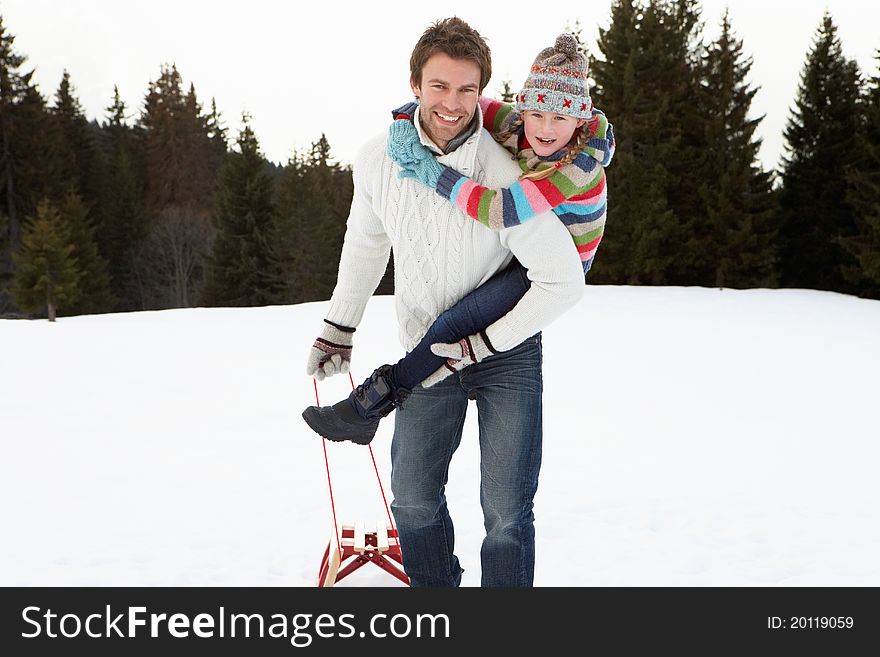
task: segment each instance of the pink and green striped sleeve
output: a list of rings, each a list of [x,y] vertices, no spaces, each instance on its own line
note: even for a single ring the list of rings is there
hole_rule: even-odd
[[[494,230],[515,226],[549,210],[555,211],[564,204],[582,206],[587,200],[592,212],[603,210],[605,201],[605,170],[592,156],[581,152],[571,163],[562,167],[549,177],[539,181],[517,180],[509,188],[493,189],[482,186],[451,168],[445,167],[436,186],[437,193],[452,202],[469,216]]]
[[[498,134],[504,130],[511,115],[514,111],[513,106],[485,96],[480,96],[479,103],[483,118],[483,127],[490,132],[494,134]]]

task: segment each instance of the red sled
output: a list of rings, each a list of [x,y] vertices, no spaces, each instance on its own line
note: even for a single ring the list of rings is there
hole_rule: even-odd
[[[397,530],[381,521],[375,525],[376,529],[368,531],[364,522],[360,521],[352,524],[343,524],[341,538],[339,544],[334,546],[335,536],[331,537],[322,559],[318,576],[318,587],[332,587],[345,577],[368,563],[372,563],[386,571],[407,586],[411,583],[402,568],[402,559]]]

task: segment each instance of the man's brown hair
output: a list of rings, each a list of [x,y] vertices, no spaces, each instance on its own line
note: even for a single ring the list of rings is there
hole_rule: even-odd
[[[438,52],[443,53],[454,59],[464,59],[472,61],[478,65],[481,71],[480,92],[484,89],[490,80],[492,71],[490,50],[483,37],[457,16],[434,22],[423,34],[417,43],[411,55],[410,66],[412,82],[417,86],[421,86],[422,69],[429,58]]]

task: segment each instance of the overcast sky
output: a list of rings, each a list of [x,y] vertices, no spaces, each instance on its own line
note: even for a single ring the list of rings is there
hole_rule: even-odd
[[[176,63],[187,87],[192,81],[205,108],[214,96],[233,138],[237,135],[242,111],[248,111],[265,155],[274,162],[285,163],[295,148],[303,150],[325,132],[336,160],[351,162],[360,143],[387,125],[390,109],[411,97],[408,85],[408,61],[413,45],[430,22],[455,14],[463,18],[487,38],[493,54],[494,73],[486,92],[497,95],[503,80],[510,79],[516,89],[522,83],[536,53],[553,42],[557,34],[579,19],[592,51],[600,28],[608,26],[610,0],[582,2],[448,1],[441,3],[336,0],[309,2],[257,0],[155,0],[136,2],[117,0],[0,0],[0,9],[7,31],[14,35],[17,52],[28,57],[27,68],[36,68],[35,79],[45,97],[53,95],[66,68],[88,117],[102,119],[116,83],[132,114],[140,110],[149,81],[158,78],[161,63]],[[729,5],[733,28],[754,60],[750,81],[760,88],[752,107],[753,115],[767,115],[758,132],[765,142],[760,155],[766,168],[775,167],[783,150],[782,131],[795,95],[800,72],[826,7],[836,21],[846,57],[855,58],[865,74],[876,74],[875,51],[880,45],[880,2],[862,0],[702,0],[706,37],[715,38],[725,5]]]

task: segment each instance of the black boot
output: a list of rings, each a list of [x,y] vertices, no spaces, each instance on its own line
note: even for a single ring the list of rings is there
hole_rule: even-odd
[[[368,444],[373,439],[380,421],[403,402],[411,391],[395,386],[391,374],[392,365],[384,365],[373,372],[369,379],[355,389],[348,398],[329,407],[309,406],[302,415],[306,422],[314,431],[328,440],[337,441],[349,440],[359,444]]]

